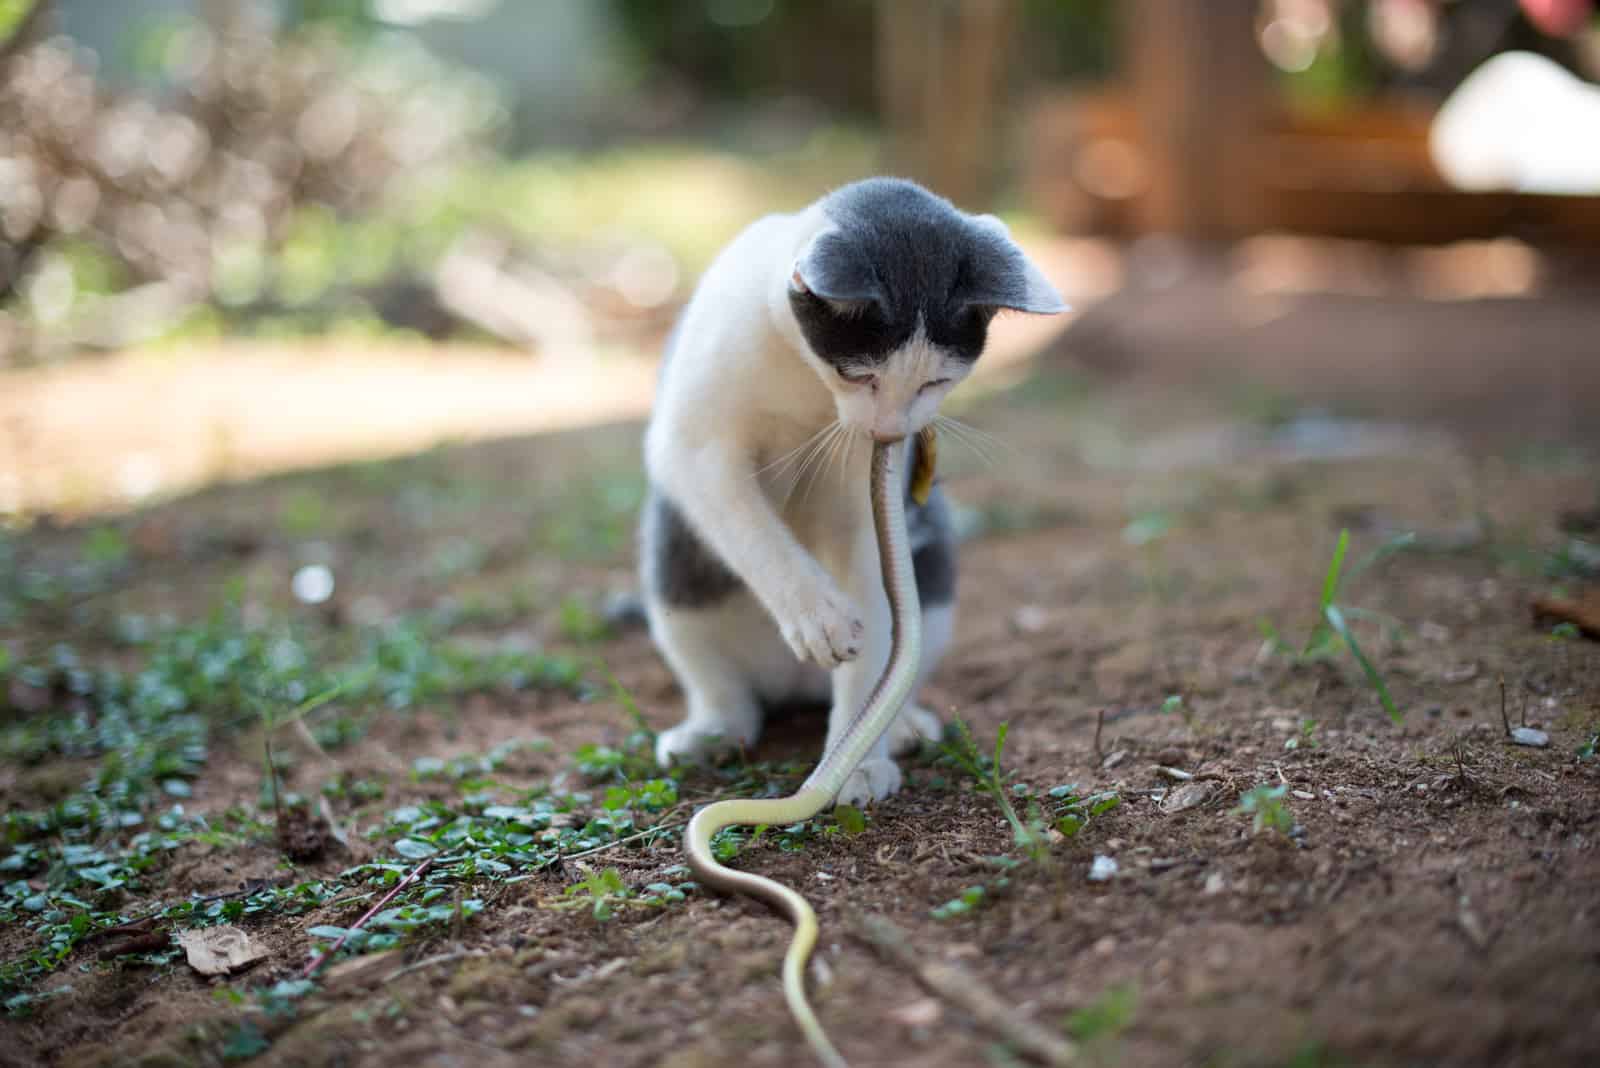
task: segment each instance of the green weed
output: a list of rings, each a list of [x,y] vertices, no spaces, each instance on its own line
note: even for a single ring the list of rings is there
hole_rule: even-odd
[[[1007,776],[1001,769],[1001,759],[1009,725],[1002,723],[998,729],[992,755],[988,757],[979,750],[968,726],[957,718],[941,747],[943,757],[971,777],[981,790],[993,797],[1012,829],[1014,846],[1021,849],[1032,859],[1038,860],[1047,853],[1049,844],[1044,821],[1036,803],[1030,806],[1029,820],[1025,822],[1017,812],[1005,783]],[[1024,784],[1018,784],[1024,794],[1027,788]]]
[[[1337,601],[1343,566],[1349,543],[1349,534],[1346,528],[1341,532],[1324,578],[1319,599],[1318,617],[1304,645],[1297,650],[1283,639],[1276,627],[1267,619],[1260,620],[1260,628],[1270,648],[1298,662],[1310,662],[1333,659],[1346,652],[1354,659],[1392,721],[1399,724],[1405,715],[1397,706],[1383,677],[1361,647],[1348,621],[1367,614],[1341,606]]]
[[[1093,1001],[1073,1011],[1065,1020],[1065,1030],[1075,1039],[1086,1044],[1110,1041],[1121,1035],[1132,1025],[1137,1012],[1138,992],[1133,984],[1125,984],[1108,988]]]
[[[1294,827],[1293,814],[1283,800],[1288,789],[1285,785],[1273,787],[1258,786],[1241,795],[1237,812],[1252,816],[1252,830],[1256,835],[1269,830],[1287,836]]]

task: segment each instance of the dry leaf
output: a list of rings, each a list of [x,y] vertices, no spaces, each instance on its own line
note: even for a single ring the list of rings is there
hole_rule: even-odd
[[[253,940],[243,930],[230,926],[188,929],[177,934],[177,941],[185,952],[188,964],[198,973],[208,976],[225,975],[249,966],[269,955],[266,948]]]

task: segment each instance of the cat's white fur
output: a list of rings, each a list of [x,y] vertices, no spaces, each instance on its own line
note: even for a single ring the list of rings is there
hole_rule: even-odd
[[[870,513],[868,474],[872,437],[898,438],[913,433],[932,418],[941,398],[971,367],[928,344],[920,332],[879,367],[877,388],[852,387],[810,350],[790,307],[789,288],[804,281],[799,274],[808,244],[832,225],[817,206],[797,214],[769,216],[748,227],[710,266],[684,314],[645,438],[648,475],[748,589],[706,608],[679,610],[646,592],[651,633],[685,690],[687,717],[658,738],[659,761],[698,760],[716,747],[753,743],[762,724],[758,698],[807,695],[832,701],[827,743],[830,747],[870,692],[888,660],[891,626]],[[891,755],[939,734],[938,718],[912,703],[840,793],[843,804],[881,798],[899,789],[902,776]],[[778,464],[837,419],[852,432],[823,472],[820,459],[795,486],[795,464]],[[922,682],[949,646],[954,606],[944,603],[925,613]],[[922,391],[937,378],[951,381]]]

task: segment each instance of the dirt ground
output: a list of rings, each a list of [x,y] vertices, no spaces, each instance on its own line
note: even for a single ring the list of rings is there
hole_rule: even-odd
[[[830,823],[745,844],[735,862],[802,887],[822,916],[820,1017],[853,1065],[1029,1064],[1008,1039],[878,955],[854,933],[857,914],[881,914],[910,932],[923,959],[956,964],[1018,1014],[1075,1041],[1084,1065],[1590,1065],[1600,1044],[1600,757],[1600,655],[1595,644],[1532,614],[1536,597],[1577,597],[1595,577],[1596,453],[1565,422],[1543,439],[1308,411],[1294,397],[1239,374],[1092,376],[1066,350],[958,413],[993,436],[978,453],[949,442],[945,475],[974,532],[962,550],[958,639],[927,694],[929,707],[966,722],[983,748],[1008,724],[1001,764],[1019,810],[1035,802],[1054,833],[1042,857],[1019,850],[995,800],[933,752],[908,761],[908,784],[852,835]],[[351,925],[380,892],[347,871],[399,847],[383,829],[404,806],[436,801],[450,811],[623,781],[573,764],[586,743],[625,754],[635,729],[623,701],[592,668],[587,689],[492,689],[368,713],[347,744],[306,745],[284,766],[285,788],[313,796],[328,781],[382,783],[381,799],[322,791],[349,841],[300,864],[281,857],[264,796],[260,730],[224,717],[184,804],[190,815],[250,811],[259,823],[177,845],[154,860],[111,906],[126,918],[189,898],[321,879],[338,890],[299,909],[264,909],[237,920],[268,955],[230,979],[201,979],[174,954],[103,956],[107,938],[85,942],[23,987],[30,1000],[0,1021],[0,1063],[88,1066],[178,1064],[752,1066],[811,1063],[784,1009],[776,974],[788,927],[757,904],[693,890],[656,908],[623,901],[602,921],[567,892],[589,872],[614,867],[631,893],[684,878],[675,834],[618,845],[579,861],[440,883],[454,916],[377,953],[350,956],[290,1000],[269,993],[304,968],[317,925]],[[130,657],[102,638],[109,615],[200,617],[235,578],[251,615],[327,629],[454,606],[453,639],[603,659],[654,730],[681,713],[672,679],[639,629],[596,623],[607,595],[629,588],[638,427],[630,424],[467,447],[207,491],[112,523],[130,549],[109,587],[51,615],[24,616],[0,633],[20,661],[70,640],[85,659]],[[776,721],[747,766],[683,776],[674,801],[638,822],[672,828],[712,794],[794,786],[821,742],[821,719],[803,712]],[[1404,719],[1393,723],[1348,648],[1302,657],[1341,529],[1351,534],[1338,600]],[[0,793],[7,810],[45,807],[87,771],[84,755],[8,753]],[[18,567],[68,569],[98,528],[40,526],[13,539]],[[309,562],[331,567],[337,592],[315,609],[290,598],[290,576]],[[500,753],[475,780],[424,775],[418,761]],[[1240,796],[1278,788],[1279,826],[1254,830]],[[0,930],[0,957],[17,958],[41,938],[31,917]],[[3,721],[18,730],[50,707],[22,685]],[[1065,797],[1119,799],[1064,835]],[[1511,722],[1548,732],[1545,748],[1508,742],[1501,701]],[[44,893],[55,868],[0,872]],[[358,715],[338,701],[308,716]]]

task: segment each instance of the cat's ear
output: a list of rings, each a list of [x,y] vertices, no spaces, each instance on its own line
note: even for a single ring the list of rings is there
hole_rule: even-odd
[[[982,293],[973,294],[975,301],[1013,310],[1035,314],[1059,314],[1070,309],[1055,287],[1014,241],[1006,224],[997,216],[985,214],[970,216],[973,223],[992,240],[1006,260],[1008,269],[994,273]]]
[[[790,285],[792,290],[810,293],[842,308],[859,307],[880,299],[881,293],[870,262],[863,252],[838,229],[829,227],[816,235],[807,243],[794,264]]]

